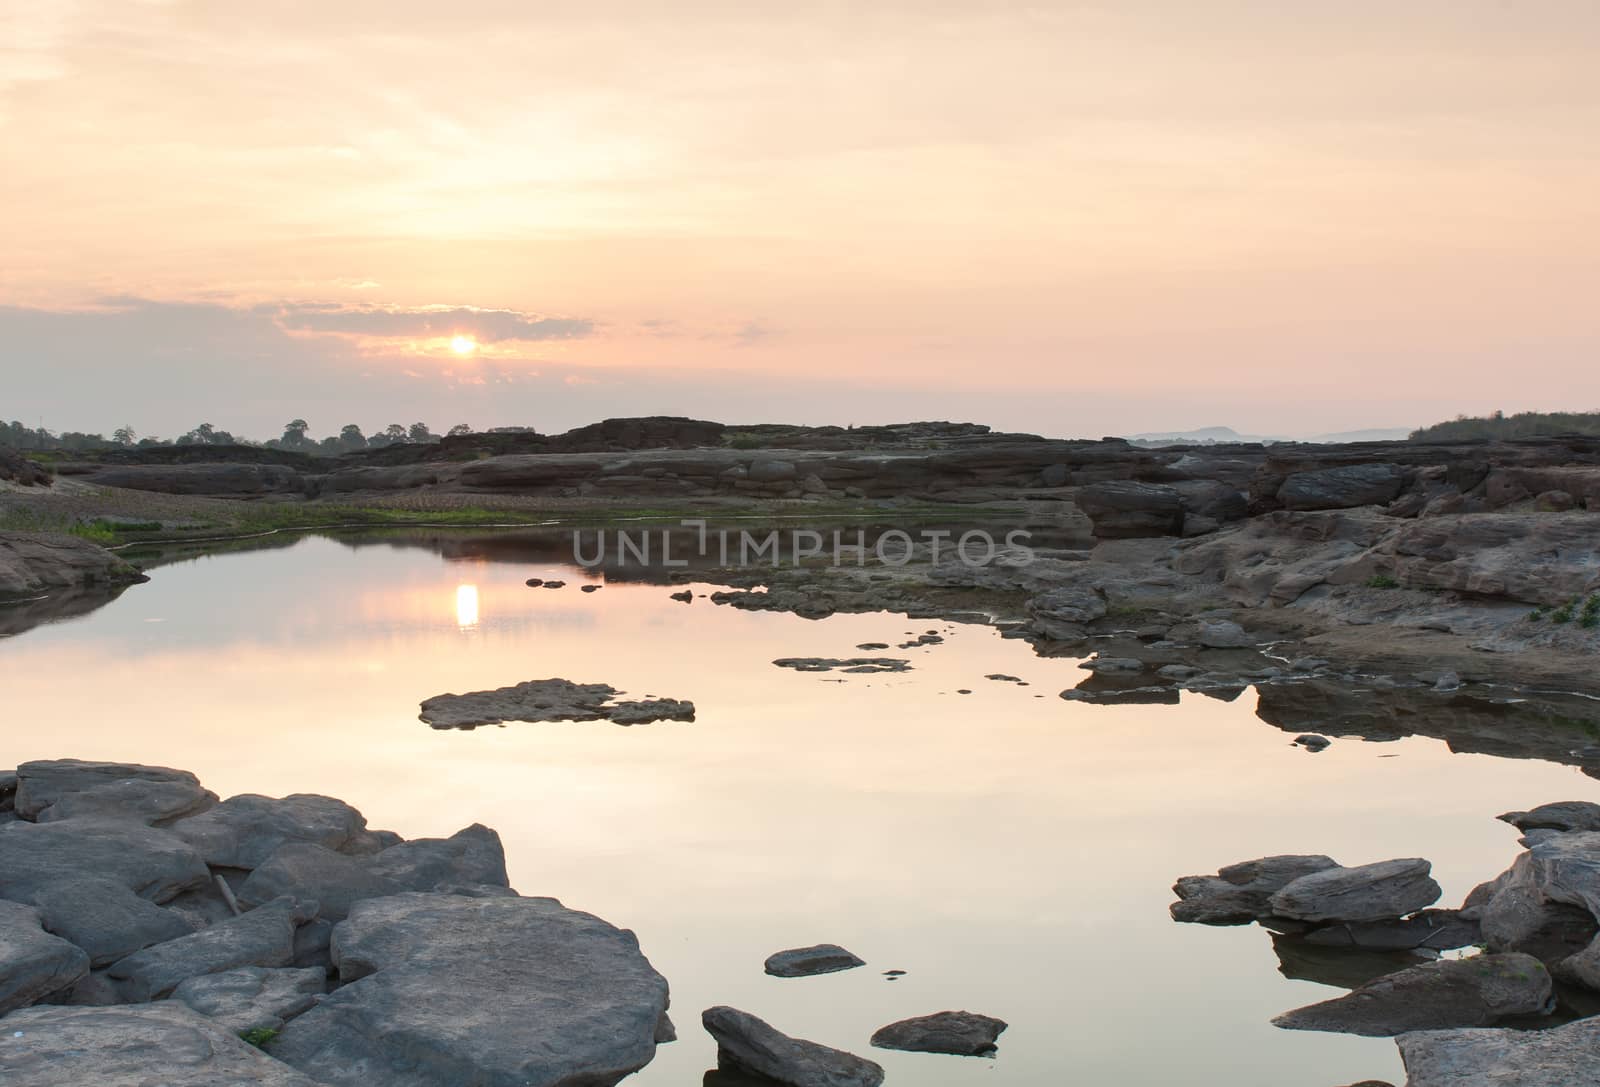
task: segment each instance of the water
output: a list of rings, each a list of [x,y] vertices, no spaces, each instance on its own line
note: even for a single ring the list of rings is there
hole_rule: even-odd
[[[697,1023],[700,1009],[723,1002],[757,1013],[787,1032],[872,1056],[901,1085],[1086,1083],[1317,1087],[1369,1078],[1404,1079],[1392,1041],[1277,1031],[1270,1016],[1340,991],[1282,976],[1265,931],[1174,925],[1166,914],[1175,877],[1274,852],[1324,852],[1349,865],[1396,856],[1429,856],[1449,906],[1516,855],[1515,833],[1491,816],[1553,799],[1596,798],[1597,783],[1565,765],[1450,753],[1439,740],[1341,741],[1313,756],[1253,715],[1254,692],[1228,703],[1186,694],[1179,706],[1099,707],[1056,698],[1084,676],[1071,658],[1044,659],[985,628],[877,614],[808,619],[669,600],[667,586],[612,580],[601,592],[579,593],[587,575],[538,548],[522,562],[513,536],[488,559],[435,533],[436,547],[364,546],[312,536],[285,548],[177,562],[90,616],[37,629],[0,644],[6,735],[0,763],[66,755],[191,767],[217,793],[313,791],[339,796],[406,837],[444,835],[479,820],[504,836],[513,884],[631,928],[671,984],[679,1035],[633,1083],[687,1087],[714,1065],[714,1047]],[[698,720],[623,728],[595,721],[434,732],[416,719],[423,698],[553,676],[610,683],[632,694],[693,699]],[[886,1022],[953,1007],[1008,1019],[997,1059],[870,1051],[867,1036]],[[895,642],[936,629],[947,643],[903,652],[915,669],[902,675],[800,674],[772,666],[778,656],[854,656],[857,642]],[[865,970],[780,981],[761,973],[769,952],[821,941],[841,943],[869,961]],[[525,588],[527,577],[565,578],[562,590]],[[986,673],[1012,673],[1030,686],[985,680]]]

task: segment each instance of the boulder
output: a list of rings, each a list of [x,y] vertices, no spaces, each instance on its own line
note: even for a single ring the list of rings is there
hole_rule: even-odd
[[[722,1071],[751,1073],[790,1087],[878,1087],[885,1075],[881,1066],[852,1054],[808,1041],[788,1037],[753,1015],[727,1006],[715,1006],[702,1014],[702,1023],[718,1044],[718,1066]]]
[[[1404,523],[1383,549],[1391,555],[1395,578],[1405,587],[1441,589],[1526,603],[1557,607],[1600,590],[1600,536],[1595,535],[1592,514],[1575,512],[1562,514],[1466,514]]]
[[[651,1061],[668,1000],[667,983],[640,953],[634,934],[545,898],[483,897],[409,893],[359,902],[336,930],[333,953],[343,986],[288,1024],[267,1049],[276,1057],[334,1087],[459,1087],[607,1087]]]
[[[1554,829],[1562,832],[1581,831],[1600,831],[1600,804],[1584,801],[1565,801],[1542,804],[1528,811],[1515,811],[1502,814],[1496,818],[1512,825],[1525,832],[1537,829]]]
[[[355,901],[400,893],[411,888],[373,871],[374,858],[347,856],[308,842],[290,842],[280,847],[244,881],[237,891],[238,901],[252,907],[285,896],[318,902],[320,918],[332,921],[344,920]]]
[[[487,885],[504,888],[509,887],[504,849],[497,832],[480,824],[473,824],[447,839],[418,839],[393,845],[372,859],[371,870],[373,875],[397,884],[405,890],[428,891],[447,885]]]
[[[319,968],[282,968],[245,967],[188,979],[177,986],[171,997],[235,1034],[258,1030],[278,1031],[289,1020],[314,1006],[327,989],[327,973]]]
[[[1489,954],[1425,963],[1374,980],[1341,997],[1298,1009],[1276,1017],[1272,1023],[1286,1029],[1330,1031],[1370,1036],[1390,1036],[1421,1030],[1488,1026],[1508,1017],[1546,1014],[1552,1008],[1552,979],[1544,964],[1529,955],[1514,954]]]
[[[53,883],[32,894],[31,901],[38,908],[47,930],[73,943],[88,954],[92,968],[106,966],[144,948],[189,934],[192,930],[181,915],[137,895],[118,882],[89,876]]]
[[[337,852],[358,853],[375,852],[363,815],[345,802],[321,795],[297,794],[278,799],[252,794],[234,796],[199,815],[173,823],[172,832],[193,846],[210,866],[252,869],[265,862],[278,849],[288,842],[309,842]]]
[[[104,1007],[39,1007],[16,1012],[6,1018],[0,1036],[0,1082],[29,1087],[86,1087],[90,1085],[149,1087],[320,1087],[312,1080],[261,1053],[224,1028],[175,1001],[138,1006]]]
[[[167,996],[184,980],[245,966],[284,967],[294,960],[296,927],[315,916],[315,905],[305,906],[290,898],[282,898],[201,931],[144,949],[112,965],[107,972],[136,1001],[156,1000]]]
[[[1423,858],[1392,860],[1350,868],[1338,867],[1312,873],[1298,878],[1272,895],[1269,905],[1274,915],[1306,921],[1379,921],[1402,917],[1428,906],[1439,898],[1442,890],[1430,876],[1431,864]]]
[[[148,580],[142,573],[114,554],[89,541],[75,536],[0,532],[0,600],[32,597],[61,590],[124,585]]]
[[[69,796],[120,783],[142,782],[175,785],[189,790],[189,795],[197,798],[204,793],[196,776],[190,772],[171,768],[121,763],[60,759],[27,762],[17,768],[16,810],[23,819],[36,820],[45,809]]]
[[[1196,638],[1200,645],[1209,648],[1234,648],[1253,647],[1257,641],[1250,635],[1235,621],[1220,620],[1201,620]]]
[[[749,465],[746,478],[753,482],[768,483],[789,482],[797,479],[799,474],[798,466],[793,461],[772,459],[757,459]]]
[[[1589,1018],[1546,1030],[1484,1029],[1437,1030],[1403,1034],[1396,1040],[1408,1076],[1407,1087],[1600,1087],[1600,1064],[1594,1057],[1600,1050],[1600,1018]]]
[[[40,812],[36,820],[41,823],[73,819],[128,820],[151,826],[167,826],[176,821],[205,811],[217,803],[216,795],[201,787],[197,781],[177,780],[149,780],[130,778],[96,786],[66,795]]]
[[[97,822],[90,834],[72,821],[41,824],[16,823],[0,835],[0,897],[27,902],[44,889],[60,883],[76,883],[87,875],[118,884],[153,902],[164,902],[187,890],[209,883],[211,873],[195,850],[168,830],[146,827],[134,822]]]
[[[879,1029],[871,1036],[871,1046],[887,1049],[971,1056],[992,1056],[997,1050],[997,1038],[1009,1026],[1004,1020],[965,1011],[945,1011],[930,1015],[901,1020]]]
[[[765,960],[764,969],[768,975],[786,978],[804,977],[847,970],[865,965],[864,961],[845,949],[833,944],[822,944],[803,948],[785,950],[773,954]]]
[[[1324,510],[1388,504],[1398,496],[1406,481],[1406,471],[1398,465],[1390,462],[1352,465],[1294,473],[1287,476],[1277,492],[1277,498],[1283,507],[1292,510]]]
[[[1105,616],[1109,608],[1101,593],[1093,587],[1084,585],[1069,585],[1043,592],[1029,599],[1026,608],[1032,619],[1033,629],[1045,637],[1058,640],[1076,640],[1084,635],[1083,625]]]
[[[40,999],[68,988],[89,972],[89,958],[82,949],[43,930],[39,913],[30,907],[14,902],[0,901],[0,1016],[28,1005]],[[0,1055],[0,1070],[5,1067],[4,1058]]]
[[[1180,878],[1172,888],[1180,900],[1169,908],[1174,921],[1217,925],[1247,924],[1271,913],[1270,900],[1273,894],[1302,876],[1339,867],[1331,858],[1320,855],[1275,855],[1224,867],[1215,876],[1188,876]]]
[[[1180,493],[1173,486],[1122,480],[1096,483],[1078,489],[1073,501],[1093,523],[1093,533],[1097,538],[1110,539],[1182,535],[1185,507]]]

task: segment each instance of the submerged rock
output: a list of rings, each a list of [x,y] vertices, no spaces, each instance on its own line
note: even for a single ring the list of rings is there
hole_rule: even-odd
[[[1425,859],[1411,858],[1385,861],[1351,868],[1336,867],[1302,876],[1275,893],[1269,903],[1272,914],[1307,921],[1376,921],[1399,918],[1430,905],[1439,898],[1442,890],[1430,876],[1431,864]]]
[[[615,701],[619,691],[607,684],[579,684],[562,678],[528,681],[493,690],[435,696],[421,703],[420,719],[437,729],[467,729],[510,721],[541,722],[607,720],[626,725],[665,720],[693,721],[696,708],[691,702],[668,699],[650,699],[639,701]]]
[[[972,1056],[988,1056],[996,1053],[998,1036],[1007,1029],[1008,1024],[1000,1019],[964,1011],[945,1011],[929,1015],[902,1020],[879,1029],[870,1038],[874,1047],[898,1050]]]
[[[668,1000],[667,984],[642,954],[632,933],[546,898],[485,897],[411,893],[357,903],[335,938],[335,960],[343,986],[288,1024],[268,1048],[274,1056],[334,1087],[459,1087],[600,1087],[612,1084],[651,1061]]]
[[[1275,855],[1224,867],[1214,876],[1188,876],[1180,878],[1172,889],[1181,899],[1169,908],[1175,921],[1217,925],[1236,925],[1247,924],[1271,913],[1270,900],[1273,894],[1303,876],[1340,867],[1331,858],[1321,855]]]
[[[767,958],[764,965],[765,972],[770,975],[787,978],[802,977],[847,970],[865,965],[864,961],[845,949],[833,944],[823,944],[777,952]]]
[[[1407,1087],[1600,1087],[1600,1064],[1594,1057],[1600,1050],[1600,1018],[1589,1018],[1546,1030],[1478,1029],[1437,1030],[1403,1034],[1396,1040],[1408,1075]]]
[[[725,1071],[748,1072],[791,1087],[876,1087],[883,1082],[884,1072],[876,1063],[843,1051],[785,1035],[753,1015],[727,1006],[715,1006],[702,1014],[702,1024],[718,1044],[718,1067]]]
[[[803,672],[824,672],[837,670],[852,673],[903,672],[912,669],[909,661],[902,659],[874,657],[859,658],[781,658],[771,662],[777,666]]]
[[[1418,1030],[1489,1026],[1508,1017],[1545,1014],[1551,1009],[1552,979],[1545,965],[1530,956],[1519,954],[1486,954],[1462,959],[1448,959],[1419,965],[1373,980],[1345,996],[1288,1012],[1273,1019],[1273,1024],[1286,1029],[1328,1031],[1373,1036],[1390,1036]]]
[[[91,1085],[156,1085],[160,1087],[321,1087],[317,1083],[240,1040],[234,1033],[176,1001],[142,1005],[111,1007],[39,1007],[11,1013],[0,1036],[0,1082],[29,1087],[87,1087]]]

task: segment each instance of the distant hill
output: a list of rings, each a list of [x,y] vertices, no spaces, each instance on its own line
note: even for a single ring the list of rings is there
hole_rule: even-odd
[[[1471,417],[1463,416],[1414,431],[1410,436],[1414,440],[1502,439],[1575,434],[1600,436],[1600,412],[1526,412],[1508,416],[1498,412],[1486,417]]]
[[[1406,439],[1411,433],[1410,428],[1379,428],[1324,434],[1301,438],[1241,434],[1228,426],[1212,426],[1187,431],[1142,433],[1128,436],[1128,441],[1146,445],[1254,443],[1267,444],[1298,441],[1321,443],[1341,443],[1375,441],[1394,441]]]

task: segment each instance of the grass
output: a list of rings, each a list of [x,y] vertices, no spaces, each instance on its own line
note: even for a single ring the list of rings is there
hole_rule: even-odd
[[[1377,574],[1370,578],[1366,583],[1367,587],[1375,589],[1395,589],[1400,587],[1400,583],[1393,576],[1386,574]]]
[[[262,1048],[271,1042],[279,1035],[280,1031],[274,1028],[255,1028],[240,1033],[240,1038],[248,1044],[257,1048]]]

